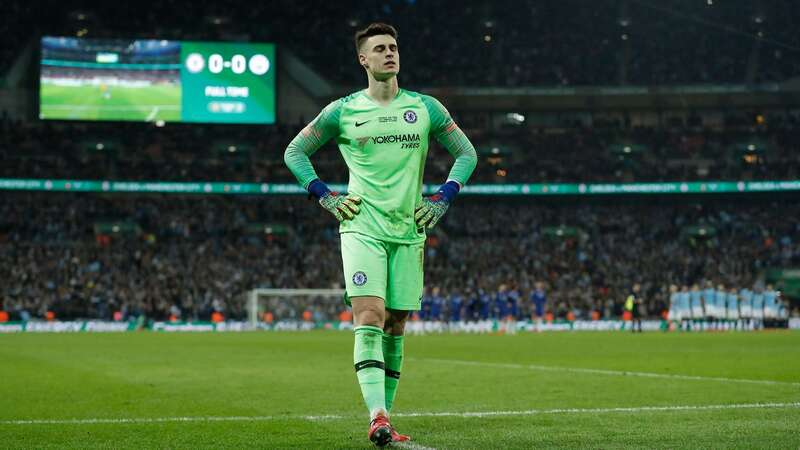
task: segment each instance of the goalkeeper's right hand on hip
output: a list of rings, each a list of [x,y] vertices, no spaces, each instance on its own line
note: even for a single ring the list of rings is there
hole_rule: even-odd
[[[353,195],[342,196],[337,192],[331,191],[319,199],[319,202],[323,207],[334,215],[338,221],[349,220],[353,219],[355,215],[359,213],[359,209],[358,205],[361,201],[360,197]]]

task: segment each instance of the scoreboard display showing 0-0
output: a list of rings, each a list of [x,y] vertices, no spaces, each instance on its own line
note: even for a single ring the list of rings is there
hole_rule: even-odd
[[[181,75],[183,95],[183,120],[193,122],[230,122],[275,123],[275,93],[274,46],[270,44],[254,44],[183,42],[181,50]]]
[[[272,124],[276,120],[275,65],[275,45],[266,43],[203,42],[158,40],[104,40],[63,37],[44,37],[42,41],[40,104],[40,118],[64,120],[106,120]]]

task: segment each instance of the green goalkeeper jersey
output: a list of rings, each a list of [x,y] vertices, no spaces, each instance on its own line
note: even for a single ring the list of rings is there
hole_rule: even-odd
[[[360,213],[353,219],[341,222],[340,233],[355,232],[386,241],[401,243],[415,243],[425,241],[425,230],[417,227],[414,217],[415,207],[421,202],[424,165],[427,158],[429,137],[435,137],[456,159],[448,178],[464,186],[477,162],[474,148],[464,134],[456,125],[445,108],[433,97],[401,89],[389,105],[381,106],[361,90],[331,103],[290,143],[285,155],[287,165],[305,189],[317,176],[308,157],[330,138],[335,140],[349,170],[348,193],[361,197]]]

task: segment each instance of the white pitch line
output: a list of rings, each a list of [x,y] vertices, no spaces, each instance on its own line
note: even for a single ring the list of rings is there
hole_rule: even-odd
[[[392,442],[391,446],[395,446],[412,450],[436,450],[435,448],[424,446],[419,444],[412,441],[407,441],[403,442]]]
[[[396,413],[393,417],[415,418],[420,417],[450,417],[473,418],[500,416],[519,416],[542,415],[575,414],[633,413],[646,412],[672,412],[718,410],[800,408],[800,402],[789,402],[787,403],[757,403],[735,404],[700,405],[658,406],[591,408],[532,409],[517,411],[436,412]],[[75,419],[50,419],[4,420],[0,421],[0,425],[73,425],[114,424],[143,424],[177,422],[255,422],[289,420],[320,421],[325,421],[349,419],[357,419],[363,416],[349,415],[321,415],[317,416],[301,415],[288,415],[284,416],[201,416],[146,418],[97,418]]]
[[[657,406],[627,407],[599,408],[570,408],[548,409],[544,410],[536,409],[517,411],[458,412],[402,413],[392,415],[396,417],[459,417],[468,418],[473,417],[510,416],[520,416],[554,414],[579,414],[588,413],[592,414],[617,413],[660,412],[687,411],[722,410],[735,409],[756,409],[779,408],[800,408],[800,402],[793,402],[789,403],[763,403],[741,404],[703,405]]]
[[[255,422],[289,420],[321,421],[332,420],[338,420],[348,418],[347,416],[335,415],[320,415],[316,416],[304,415],[289,415],[285,416],[198,416],[149,418],[145,417],[141,418],[99,418],[77,419],[43,419],[21,420],[12,420],[0,421],[0,425],[59,425],[63,424],[72,425],[115,424],[139,424],[162,423],[185,422]]]
[[[769,385],[778,385],[800,387],[800,382],[794,382],[770,380],[761,380],[718,377],[697,376],[691,375],[654,373],[650,372],[624,371],[600,369],[550,366],[502,363],[426,358],[409,358],[409,360],[476,366],[504,368],[523,369],[558,372],[567,372],[595,374],[614,376],[631,376],[651,378],[704,381],[724,382]]]
[[[159,107],[158,106],[154,106],[152,110],[148,115],[145,120],[145,122],[148,122],[153,120],[156,116],[159,111]]]

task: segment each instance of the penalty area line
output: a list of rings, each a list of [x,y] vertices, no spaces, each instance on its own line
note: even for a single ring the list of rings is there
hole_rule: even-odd
[[[566,372],[603,375],[616,376],[628,376],[648,378],[722,382],[800,387],[800,382],[768,380],[741,379],[735,378],[701,376],[678,374],[669,374],[649,372],[628,371],[601,369],[565,367],[507,363],[503,363],[428,358],[408,358],[413,361],[443,363],[460,365],[532,370],[558,372]]]
[[[576,414],[638,413],[643,412],[671,412],[725,410],[760,409],[800,408],[800,402],[788,402],[786,403],[756,403],[734,404],[658,406],[587,408],[535,409],[512,411],[437,412],[396,413],[393,417],[415,418],[426,417],[449,417],[472,418],[503,416],[509,417],[518,416]],[[0,420],[0,426],[9,425],[82,425],[105,424],[134,424],[212,422],[254,422],[296,420],[311,421],[356,420],[363,417],[359,415],[276,415],[274,416],[198,416],[147,418],[103,418]],[[427,447],[408,447],[421,449]]]

